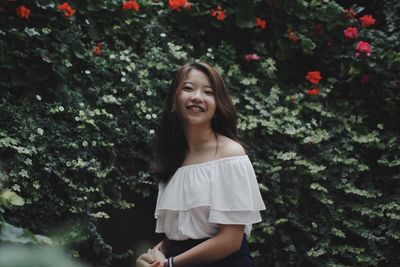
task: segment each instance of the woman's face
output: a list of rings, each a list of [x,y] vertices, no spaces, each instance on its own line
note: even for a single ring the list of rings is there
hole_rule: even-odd
[[[179,86],[177,94],[177,105],[179,112],[184,124],[187,126],[192,125],[205,125],[209,126],[216,110],[216,102],[214,94],[214,90],[211,86],[208,77],[202,72],[196,69],[191,69],[187,75]]]

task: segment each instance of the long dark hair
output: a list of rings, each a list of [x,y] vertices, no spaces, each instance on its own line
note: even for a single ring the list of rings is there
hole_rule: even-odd
[[[176,72],[165,100],[164,107],[156,134],[155,141],[153,145],[154,154],[154,158],[150,164],[150,171],[155,180],[160,181],[168,181],[175,172],[182,164],[185,159],[188,150],[188,146],[178,112],[177,105],[177,96],[179,92],[179,87],[190,71],[194,69],[203,72],[208,78],[211,86],[214,92],[216,103],[216,109],[215,114],[211,122],[211,127],[214,135],[221,134],[237,141],[237,113],[230,96],[226,85],[220,74],[211,66],[203,62],[197,62],[193,63],[188,63],[184,65]]]

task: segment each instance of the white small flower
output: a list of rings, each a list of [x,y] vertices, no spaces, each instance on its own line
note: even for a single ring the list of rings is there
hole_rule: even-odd
[[[126,72],[122,71],[121,70],[121,75],[124,76],[126,76]]]
[[[37,130],[38,134],[43,135],[44,132],[42,128],[38,128]]]
[[[152,118],[150,114],[148,114],[144,117],[149,120]]]
[[[63,112],[64,111],[64,107],[63,106],[59,106],[59,108],[58,108],[60,112]]]
[[[67,161],[66,164],[67,167],[70,167],[71,166],[71,162]]]
[[[84,107],[84,103],[82,101],[81,103],[80,101],[79,106]]]
[[[156,114],[152,114],[152,116],[154,119],[158,117],[157,116]]]
[[[89,25],[90,23],[88,19],[87,20],[86,18],[85,23]]]
[[[89,70],[85,70],[85,74],[89,75],[91,72]]]
[[[146,93],[149,97],[150,95],[151,97],[152,93],[151,91],[147,91]]]
[[[115,54],[110,54],[109,58],[112,59],[114,59],[116,57]]]
[[[125,60],[125,56],[124,55],[120,55],[119,59],[121,60]]]
[[[208,48],[207,50],[208,52],[212,52],[212,48]]]
[[[75,121],[80,121],[80,118],[79,117],[75,117]]]
[[[154,134],[156,132],[152,129],[150,129],[149,132],[150,134]]]
[[[129,54],[129,50],[127,49],[122,52],[127,55]]]
[[[82,144],[85,148],[88,144],[88,142],[87,141],[83,141]]]
[[[126,80],[125,76],[124,78],[123,76],[121,79],[121,82],[125,82]]]
[[[96,141],[92,141],[92,146],[96,146],[97,142],[96,144]]]
[[[83,116],[85,114],[84,111],[80,110],[79,113],[80,116]]]
[[[160,36],[164,38],[165,36],[166,38],[166,34],[165,33],[161,33]]]
[[[42,99],[40,95],[36,95],[36,99],[39,101],[43,100]]]

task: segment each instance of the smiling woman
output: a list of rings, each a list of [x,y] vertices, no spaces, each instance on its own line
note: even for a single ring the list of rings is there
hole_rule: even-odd
[[[188,73],[186,78],[179,87],[177,98],[179,113],[182,122],[186,125],[191,124],[192,126],[204,124],[205,122],[208,126],[215,114],[216,107],[216,103],[214,94],[208,78],[204,73],[196,69],[193,69]]]
[[[169,267],[173,266],[232,267],[253,267],[254,263],[250,255],[247,239],[251,231],[252,224],[261,221],[260,211],[265,209],[251,161],[236,136],[236,112],[228,92],[228,88],[219,73],[205,62],[186,64],[179,69],[173,80],[166,100],[155,143],[155,157],[151,165],[151,172],[159,178],[159,189],[155,213],[157,233],[162,233],[166,236],[152,249],[137,259],[137,266],[158,266]]]

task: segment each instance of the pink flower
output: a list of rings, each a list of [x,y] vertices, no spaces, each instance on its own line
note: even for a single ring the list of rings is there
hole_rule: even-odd
[[[345,38],[350,40],[353,39],[357,39],[358,37],[358,29],[354,27],[349,27],[344,30],[344,34]]]
[[[254,53],[255,54],[246,54],[245,57],[246,61],[258,61],[262,58],[261,57]]]
[[[75,14],[76,10],[77,9],[72,9],[70,5],[66,2],[62,3],[64,4],[59,4],[57,7],[58,10],[62,11],[64,16],[67,17],[73,16]]]
[[[170,9],[175,10],[180,12],[181,10],[181,8],[189,9],[191,7],[191,3],[186,0],[169,0],[168,3]]]
[[[362,26],[364,27],[368,27],[374,25],[376,21],[375,20],[372,15],[365,15],[359,19],[360,21]]]
[[[357,56],[364,55],[370,56],[372,52],[372,46],[367,42],[361,41],[357,43],[356,49],[357,53],[356,54]]]
[[[257,17],[256,20],[256,24],[259,28],[264,29],[266,28],[266,20],[264,20],[260,18]]]
[[[97,56],[100,56],[102,53],[102,44],[103,43],[99,42],[96,47],[92,49],[93,54]]]
[[[217,7],[217,9],[212,9],[211,11],[211,15],[217,19],[217,20],[222,21],[225,19],[226,15],[226,11],[222,10],[222,8],[219,4]]]
[[[313,89],[307,90],[307,94],[310,95],[316,95],[320,93],[320,88],[315,88]]]
[[[130,10],[130,9],[135,11],[138,12],[140,7],[139,7],[138,3],[134,0],[129,0],[131,1],[124,2],[122,5],[123,10]]]
[[[288,34],[287,37],[290,41],[294,42],[298,42],[300,39],[300,38],[292,28],[288,28],[287,33]]]
[[[322,78],[320,72],[318,71],[309,71],[305,77],[307,80],[313,84],[318,84]]]
[[[19,6],[16,10],[17,15],[21,18],[25,19],[29,19],[30,13],[30,9],[24,6],[25,5],[20,5],[22,6]]]

